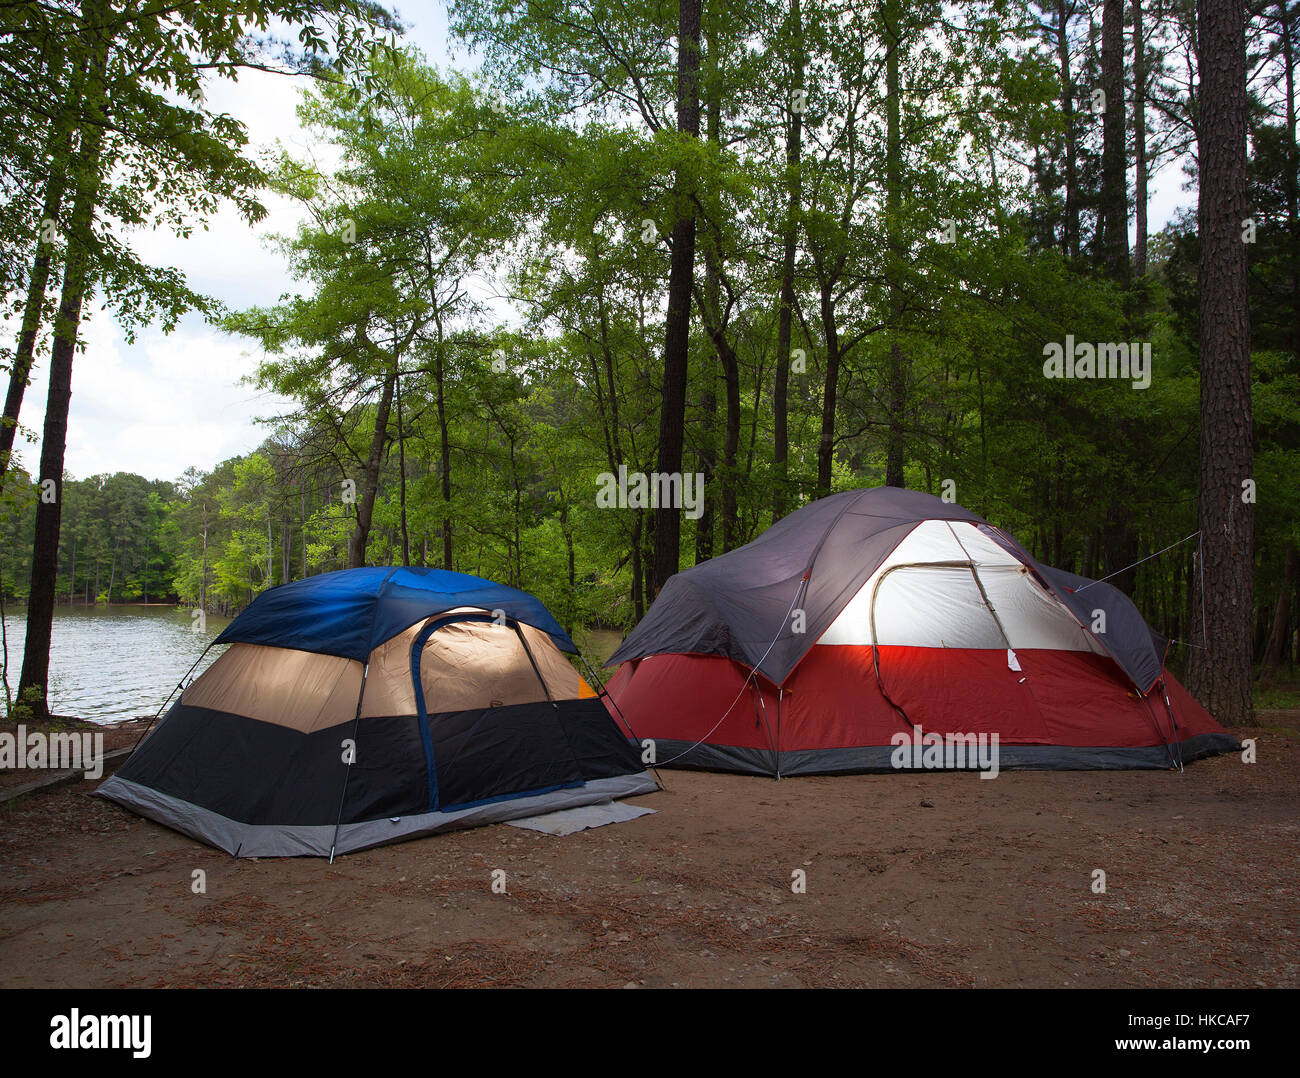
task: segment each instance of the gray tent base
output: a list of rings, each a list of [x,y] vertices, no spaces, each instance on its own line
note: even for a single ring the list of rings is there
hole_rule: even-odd
[[[109,777],[95,792],[146,817],[231,854],[242,857],[329,856],[336,836],[334,825],[290,826],[245,824],[118,776]],[[581,786],[484,804],[458,810],[344,824],[338,828],[335,854],[352,852],[435,833],[477,826],[656,791],[659,786],[647,771],[636,774],[591,780]]]
[[[847,773],[876,773],[926,769],[893,766],[894,746],[871,746],[809,750],[785,750],[776,755],[772,750],[655,739],[656,754],[664,768],[734,772],[752,774],[790,776]],[[1235,737],[1218,732],[1193,736],[1174,746],[1159,745],[1144,747],[1079,747],[1055,745],[999,745],[998,770],[1076,770],[1171,769],[1175,760],[1184,763],[1212,755],[1242,751],[1242,746]]]

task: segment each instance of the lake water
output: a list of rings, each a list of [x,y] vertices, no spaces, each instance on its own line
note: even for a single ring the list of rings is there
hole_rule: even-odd
[[[153,715],[212,639],[229,623],[229,619],[208,615],[203,632],[195,630],[187,607],[114,605],[85,608],[56,607],[53,626],[51,659],[50,704],[52,712],[102,722]],[[16,692],[22,663],[26,613],[21,607],[7,612],[5,620],[8,660],[7,676],[11,694]],[[195,673],[200,672],[225,649],[213,648]]]

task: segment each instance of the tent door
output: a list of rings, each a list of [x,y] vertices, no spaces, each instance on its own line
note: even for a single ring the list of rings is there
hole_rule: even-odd
[[[421,669],[426,644],[435,632],[454,623],[473,622],[501,624],[492,614],[462,612],[453,614],[435,616],[429,619],[413,639],[410,651],[410,666],[418,725],[424,750],[428,777],[428,811],[435,811],[442,806],[438,780],[437,765]],[[543,693],[547,715],[556,715],[556,701],[516,620],[507,618],[503,624],[512,630]],[[565,775],[561,785],[581,785],[580,780],[573,775]],[[492,701],[492,708],[513,701]],[[563,728],[556,717],[557,730],[563,738]]]
[[[939,734],[997,733],[1003,743],[1049,743],[1046,724],[1028,683],[1029,677],[1022,667],[972,565],[966,561],[893,566],[878,577],[873,590],[870,610],[874,658],[881,689],[914,726]]]

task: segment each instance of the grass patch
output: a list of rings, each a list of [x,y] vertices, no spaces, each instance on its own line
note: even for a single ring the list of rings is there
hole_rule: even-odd
[[[1255,683],[1254,704],[1257,709],[1270,710],[1281,710],[1300,709],[1300,682],[1292,680],[1280,680],[1265,684]]]

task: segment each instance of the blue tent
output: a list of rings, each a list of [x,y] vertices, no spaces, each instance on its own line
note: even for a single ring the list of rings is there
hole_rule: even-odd
[[[643,768],[627,737],[567,657],[578,649],[536,596],[473,576],[439,570],[387,567],[337,571],[276,587],[260,595],[215,640],[227,649],[182,695],[122,768],[99,788],[100,795],[238,856],[331,855],[439,831],[487,823],[653,791],[658,785]]]

